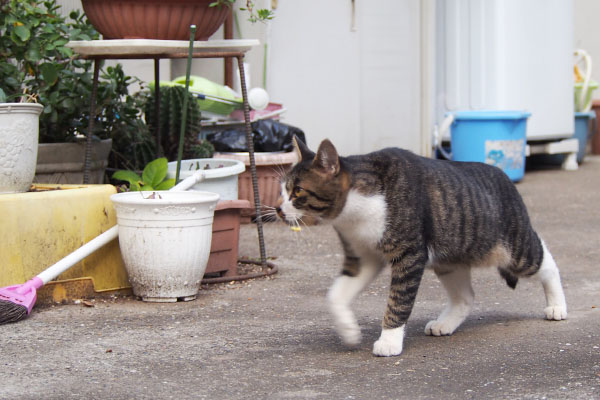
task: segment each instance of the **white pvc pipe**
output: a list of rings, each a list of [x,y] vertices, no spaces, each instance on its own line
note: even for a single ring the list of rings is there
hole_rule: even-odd
[[[43,282],[45,284],[52,280],[75,264],[77,263],[109,242],[118,237],[118,226],[116,225],[110,229],[91,240],[53,265],[38,275],[37,275]]]
[[[192,175],[186,178],[170,189],[170,190],[175,191],[183,191],[187,190],[196,184],[204,180],[205,174],[203,170],[198,170]]]

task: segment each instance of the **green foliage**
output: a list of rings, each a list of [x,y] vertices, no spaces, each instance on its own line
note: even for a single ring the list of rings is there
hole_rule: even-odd
[[[275,15],[272,10],[268,9],[255,9],[254,7],[255,5],[253,1],[247,0],[245,8],[240,8],[240,10],[248,12],[249,16],[248,21],[255,23],[259,21],[262,22],[273,19]],[[231,8],[234,5],[236,0],[216,0],[210,4],[210,7],[219,7],[226,6]]]
[[[143,111],[146,99],[141,93],[130,95],[122,94],[118,97],[111,96],[109,90],[105,93],[98,93],[106,101],[102,106],[102,126],[108,131],[113,142],[109,163],[111,168],[119,169],[140,170],[156,157],[156,142],[144,120]],[[111,87],[117,92],[126,91],[131,78],[124,75],[119,64],[113,69],[107,68],[108,74],[112,83]]]
[[[173,187],[175,183],[175,179],[166,179],[168,166],[168,162],[166,158],[163,157],[149,162],[144,169],[141,177],[135,172],[128,170],[121,170],[117,171],[112,175],[112,179],[129,182],[129,191],[142,191],[167,190]]]
[[[161,146],[164,154],[170,161],[177,160],[180,131],[182,119],[183,102],[186,94],[185,86],[160,86],[160,112],[159,116],[160,120]],[[207,145],[198,140],[198,135],[201,129],[201,112],[197,100],[192,94],[188,93],[188,106],[185,130],[184,149],[183,158],[196,158],[198,153],[206,154],[210,153],[210,157],[214,151],[214,146],[210,152],[210,144]],[[145,106],[145,119],[153,136],[156,137],[155,91],[153,89],[150,93],[146,93]]]
[[[71,49],[65,46],[69,40],[89,40],[97,37],[97,33],[84,19],[77,11],[70,14],[71,22],[67,22],[66,18],[59,14],[59,7],[54,0],[2,0],[0,4],[0,55],[4,61],[0,66],[0,85],[9,101],[22,101],[23,93],[36,94],[43,92],[49,92],[58,82],[62,71],[69,67],[73,54]]]
[[[40,119],[40,143],[76,141],[77,134],[86,134],[90,116],[92,85],[93,62],[75,59],[72,50],[66,46],[68,41],[98,39],[98,34],[84,16],[77,11],[72,12],[68,18],[61,15],[56,0],[0,0],[0,87],[0,102],[37,101],[45,106]],[[96,101],[99,110],[93,134],[102,139],[125,135],[133,136],[139,127],[140,111],[134,107],[136,102],[127,95],[127,87],[136,81],[123,73],[121,65],[109,67],[101,73]]]

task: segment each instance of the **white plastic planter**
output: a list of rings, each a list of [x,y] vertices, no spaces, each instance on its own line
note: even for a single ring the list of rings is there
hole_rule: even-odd
[[[204,179],[200,182],[195,184],[191,190],[213,192],[219,194],[221,200],[238,200],[238,175],[246,170],[243,162],[234,160],[211,158],[181,160],[180,179],[184,179],[190,176],[195,172],[200,169],[204,171]],[[177,162],[169,162],[167,178],[175,178],[176,172]]]
[[[118,193],[111,196],[116,211],[120,249],[134,294],[145,301],[164,302],[195,300],[206,268],[211,246],[213,215],[219,197],[217,193],[201,192],[155,191],[157,192],[134,192]],[[154,193],[154,198],[149,198]]]
[[[19,193],[28,191],[32,183],[35,173],[37,156],[39,132],[39,116],[44,108],[41,104],[31,103],[0,103],[0,193]]]

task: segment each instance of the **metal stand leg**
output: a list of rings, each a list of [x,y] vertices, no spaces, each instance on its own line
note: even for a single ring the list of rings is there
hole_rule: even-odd
[[[99,59],[94,59],[93,85],[92,92],[88,130],[86,137],[86,141],[84,163],[84,167],[83,184],[87,184],[90,183],[91,156],[92,140],[96,115],[96,102],[98,82],[99,77],[100,61]]]
[[[161,144],[162,140],[161,135],[160,107],[161,103],[160,94],[160,83],[159,85],[160,72],[159,65],[160,59],[155,57],[154,62],[154,74],[155,78],[154,82],[155,98],[155,116],[156,138],[156,158],[159,158],[161,155]]]
[[[240,83],[242,92],[245,124],[246,132],[246,136],[249,153],[250,165],[250,169],[252,180],[256,213],[256,221],[258,233],[261,261],[262,267],[267,267],[266,254],[263,231],[263,223],[262,219],[260,198],[258,188],[258,184],[255,159],[254,154],[254,145],[252,135],[252,130],[250,120],[250,111],[249,107],[243,62],[243,56],[238,56],[237,58],[240,75]]]

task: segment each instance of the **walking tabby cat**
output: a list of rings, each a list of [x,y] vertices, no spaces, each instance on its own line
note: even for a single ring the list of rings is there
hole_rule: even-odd
[[[361,341],[360,329],[350,307],[351,302],[378,274],[386,265],[391,265],[391,284],[380,338],[374,343],[373,353],[381,357],[401,354],[405,325],[412,309],[424,269],[432,268],[449,296],[449,303],[436,320],[430,321],[425,328],[425,334],[437,336],[452,334],[468,315],[473,305],[474,295],[471,285],[471,267],[496,267],[511,288],[515,288],[520,277],[539,277],[546,295],[545,316],[550,320],[566,319],[567,309],[557,266],[546,246],[531,227],[526,208],[514,185],[500,168],[480,163],[443,161],[421,157],[397,148],[389,148],[364,155],[340,157],[331,141],[324,139],[315,155],[296,137],[295,144],[300,160],[282,180],[282,194],[277,212],[279,217],[291,224],[296,224],[306,215],[332,224],[340,238],[345,254],[342,273],[335,281],[328,294],[329,307],[335,319],[337,331],[346,344],[355,345]]]

